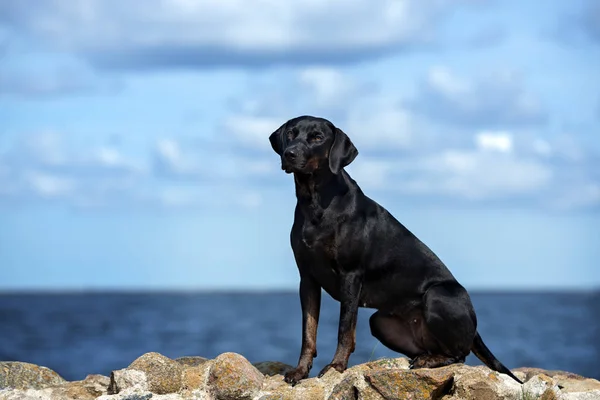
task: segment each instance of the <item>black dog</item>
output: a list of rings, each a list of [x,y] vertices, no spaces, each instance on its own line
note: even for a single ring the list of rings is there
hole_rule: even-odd
[[[432,368],[463,362],[471,351],[491,369],[504,373],[521,383],[486,347],[476,329],[477,320],[469,295],[437,256],[384,208],[364,194],[356,183],[343,168],[352,162],[358,153],[348,136],[326,119],[303,116],[289,120],[269,137],[273,149],[281,156],[282,170],[294,174],[297,202],[291,236],[291,244],[300,275],[300,296],[303,320],[302,347],[297,368],[285,374],[285,381],[294,384],[307,377],[317,354],[316,341],[322,288],[341,304],[337,349],[332,361],[320,372],[319,377],[332,368],[342,372],[347,368],[348,360],[355,347],[355,334],[358,306],[377,309],[370,319],[371,334],[388,348],[411,357],[411,368]]]

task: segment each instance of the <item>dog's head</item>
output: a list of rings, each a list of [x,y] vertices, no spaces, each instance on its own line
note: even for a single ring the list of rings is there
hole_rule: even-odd
[[[288,121],[270,135],[270,142],[274,151],[281,156],[282,169],[287,173],[311,174],[323,169],[328,168],[332,173],[336,174],[343,168],[352,162],[359,152],[346,134],[326,119],[309,116],[301,116]]]

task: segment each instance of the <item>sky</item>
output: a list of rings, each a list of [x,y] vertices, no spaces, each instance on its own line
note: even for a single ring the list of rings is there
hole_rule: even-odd
[[[296,290],[299,277],[288,240],[295,202],[292,176],[284,174],[267,138],[287,119],[306,114],[328,118],[352,139],[360,154],[347,169],[367,195],[383,205],[437,254],[467,289],[588,289],[600,287],[600,78],[600,5],[597,1],[435,0],[273,1],[209,0],[144,0],[123,2],[114,0],[0,0],[0,290],[162,289],[167,290]]]

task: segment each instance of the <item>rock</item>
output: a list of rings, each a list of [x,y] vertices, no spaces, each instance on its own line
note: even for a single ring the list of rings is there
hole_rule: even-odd
[[[111,372],[111,374],[109,386],[106,393],[110,395],[117,394],[125,390],[136,389],[144,391],[148,390],[147,376],[145,372],[127,368]]]
[[[449,369],[441,369],[434,369],[403,370],[395,369],[375,369],[366,373],[365,376],[366,381],[384,398],[389,400],[393,400],[401,398],[420,400],[435,400],[440,399],[449,392],[453,381],[453,372]]]
[[[279,362],[261,362],[253,365],[240,354],[225,353],[210,361],[201,357],[183,357],[173,360],[156,353],[147,353],[135,360],[129,367],[111,372],[110,378],[102,375],[89,375],[83,381],[66,382],[51,370],[30,364],[0,362],[0,400],[231,400],[235,399],[250,400],[371,400],[404,399],[481,400],[600,400],[600,381],[562,371],[549,371],[533,368],[520,368],[513,372],[525,381],[522,386],[506,375],[494,372],[484,366],[473,367],[462,364],[456,364],[441,368],[412,370],[408,368],[408,359],[403,357],[381,359],[350,367],[342,373],[331,368],[322,378],[313,377],[303,380],[293,387],[285,382],[282,375],[293,367]]]
[[[526,381],[522,387],[523,395],[524,399],[530,398],[535,399],[554,400],[558,399],[560,390],[555,380],[544,374],[539,374]]]
[[[142,391],[138,389],[128,389],[123,391],[116,395],[104,395],[97,398],[97,400],[155,400],[159,400],[159,397],[154,395],[151,393],[146,391]],[[180,400],[180,397],[175,397],[178,395],[171,395],[167,399],[175,400]],[[166,396],[160,396],[160,400],[167,400]]]
[[[365,379],[365,374],[372,370],[409,370],[409,359],[400,357],[402,358],[384,358],[357,365],[347,369],[344,373],[342,378],[333,389],[328,399],[335,400],[357,399],[364,400],[381,400],[385,398],[369,383]]]
[[[84,400],[92,400],[102,395],[107,394],[107,390],[110,382],[110,378],[102,375],[88,375],[84,380],[80,381],[68,382],[56,388],[52,391],[53,398],[60,398]]]
[[[257,368],[259,371],[265,375],[271,376],[278,375],[285,375],[285,373],[294,369],[294,367],[287,364],[276,361],[266,361],[262,362],[254,363],[253,366]]]
[[[454,382],[450,391],[450,396],[444,398],[444,400],[523,400],[523,392],[520,384],[504,374],[500,374],[486,367],[482,366],[471,367],[460,364],[456,364],[438,369],[443,370],[445,369],[453,372],[454,376]]]
[[[561,388],[561,400],[595,400],[600,399],[600,381],[595,379],[585,378],[577,375],[573,377],[574,374],[557,374],[553,378]]]
[[[277,375],[269,376],[267,375],[263,381],[262,392],[264,393],[268,393],[280,390],[284,390],[287,387],[291,386],[285,382],[282,375]]]
[[[207,362],[208,360],[207,358],[196,356],[183,356],[185,357],[180,357],[175,359],[175,361],[183,365],[184,366],[190,366],[192,367],[201,365]]]
[[[33,364],[22,362],[0,362],[0,389],[10,388],[21,389],[41,389],[57,385],[66,382],[64,379],[51,369]]]
[[[349,369],[343,374],[344,376],[341,381],[334,386],[331,393],[327,399],[330,400],[382,400],[385,398],[367,382],[366,382],[362,372],[367,370],[368,368],[359,369],[358,367],[354,369]]]
[[[545,370],[538,368],[518,368],[514,370],[518,373],[523,373],[526,383],[536,377],[543,375],[551,378],[557,385],[560,389],[560,393],[557,397],[562,400],[577,400],[600,399],[600,381],[588,378],[569,372],[557,370]]]
[[[264,380],[263,374],[259,371],[247,360],[241,355],[234,353],[223,353],[214,360],[210,369],[208,383],[211,391],[215,396],[217,400],[237,400],[252,399],[258,392],[261,388]]]
[[[325,399],[325,389],[326,385],[323,380],[316,378],[309,378],[301,381],[293,387],[284,381],[282,375],[274,375],[276,376],[266,378],[265,383],[262,390],[263,394],[258,397],[258,399],[265,400],[293,400],[316,399]]]
[[[583,392],[600,391],[600,381],[593,379],[587,379],[589,378],[575,380],[571,379],[568,379],[557,377],[554,378],[562,389],[561,390],[566,393],[579,392]]]
[[[546,370],[538,368],[524,367],[519,367],[511,371],[514,373],[523,373],[524,379],[522,380],[526,381],[537,375],[543,374],[547,376],[552,378],[559,377],[567,379],[573,379],[577,380],[580,379],[582,380],[586,378],[576,374],[564,371],[556,370]]]
[[[182,390],[194,390],[203,389],[206,387],[209,377],[210,370],[212,366],[212,362],[211,361],[195,366],[184,368],[182,376]]]
[[[574,393],[565,393],[561,395],[560,400],[596,400],[600,399],[600,391],[596,390],[595,391],[591,391]]]
[[[73,400],[62,397],[57,397],[53,395],[51,388],[47,388],[43,389],[27,389],[23,390],[19,389],[3,390],[0,389],[0,400]]]
[[[383,358],[373,361],[368,362],[364,364],[370,368],[379,369],[383,368],[384,369],[398,369],[409,370],[409,359],[404,357],[400,357],[398,358]]]
[[[152,352],[143,355],[130,364],[127,369],[131,369],[145,372],[148,388],[152,393],[161,394],[176,393],[181,389],[182,383],[182,378],[183,366],[178,362],[168,358],[158,353]]]

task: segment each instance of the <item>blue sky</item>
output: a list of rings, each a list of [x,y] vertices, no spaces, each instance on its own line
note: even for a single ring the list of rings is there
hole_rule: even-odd
[[[433,0],[387,0],[264,2],[256,3],[232,0],[59,1],[0,1],[0,289],[296,289],[298,277],[288,239],[295,199],[292,178],[280,171],[278,156],[269,148],[268,135],[288,119],[305,113],[329,118],[351,137],[361,153],[347,169],[368,195],[382,204],[435,251],[468,289],[586,288],[599,287],[600,172],[600,8],[595,1]]]

